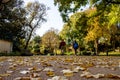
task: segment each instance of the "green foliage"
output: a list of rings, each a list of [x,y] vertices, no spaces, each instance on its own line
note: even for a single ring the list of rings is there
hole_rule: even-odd
[[[120,56],[120,52],[111,51],[107,53],[109,54],[107,55],[111,56]],[[102,52],[98,55],[102,56],[106,56],[106,54],[107,56],[106,52]]]
[[[120,18],[120,5],[119,7],[120,1],[118,0],[86,0],[68,0],[54,0],[56,6],[57,4],[59,9],[59,10],[62,16],[63,20],[64,21],[66,22],[67,20],[67,25],[70,26],[70,30],[65,33],[66,32],[62,32],[63,34],[67,34],[63,37],[67,36],[68,40],[71,39],[77,39],[81,42],[84,43],[84,39],[81,37],[85,37],[85,42],[87,43],[93,41],[94,41],[95,46],[97,52],[98,43],[102,37],[103,42],[108,42],[107,45],[110,42],[113,46],[115,42],[113,39],[115,39],[114,35],[115,36],[117,29],[112,27],[115,26],[115,28],[117,23],[118,25]],[[76,16],[74,15],[77,13],[74,12],[79,10],[84,6],[85,6],[87,5],[89,6],[89,10],[85,11],[85,16],[80,17],[82,15],[80,14]],[[69,18],[69,14],[71,14],[72,13],[76,13],[73,15],[74,17]],[[85,29],[82,28],[85,27]],[[83,33],[84,31],[86,33]],[[83,19],[81,18],[83,17]],[[80,33],[81,31],[82,33]],[[91,10],[92,9],[94,10]],[[88,23],[85,23],[86,22]],[[87,27],[89,28],[86,28]]]
[[[60,33],[60,36],[64,37],[62,38],[66,40],[67,40],[70,45],[74,39],[75,39],[80,42],[82,43],[79,43],[80,45],[83,44],[82,40],[83,42],[83,38],[86,34],[87,30],[86,31],[87,25],[87,19],[88,19],[84,12],[79,12],[77,13],[76,13],[70,17],[69,22],[64,25],[63,29]]]
[[[30,51],[31,52],[35,54],[40,54],[40,49],[41,41],[41,37],[40,36],[36,36],[30,41],[30,45],[29,43],[28,48]]]
[[[74,55],[74,53],[72,52],[67,52],[64,54],[69,55]]]
[[[25,6],[26,13],[24,14],[27,14],[26,19],[26,23],[27,25],[25,29],[26,31],[26,44],[24,48],[27,49],[29,42],[37,28],[39,28],[42,23],[45,22],[46,22],[46,17],[45,19],[47,8],[44,4],[42,4],[37,1],[33,2],[32,4],[32,2],[28,3],[26,7]]]
[[[69,19],[68,15],[71,13],[75,13],[73,12],[80,10],[84,5],[84,7],[88,5],[90,6],[88,7],[97,7],[98,13],[99,14],[100,14],[105,11],[107,10],[111,10],[111,5],[119,5],[120,3],[120,1],[118,0],[113,0],[115,1],[109,0],[54,0],[55,5],[58,5],[59,10],[61,14],[62,15],[65,15],[61,17],[63,17],[64,22],[65,21],[68,21]]]
[[[44,49],[50,50],[48,51],[52,53],[53,53],[54,49],[58,48],[59,46],[59,38],[57,32],[58,31],[54,29],[52,28],[46,32],[42,37],[42,45],[44,45]]]
[[[22,1],[16,0],[11,0],[13,1],[9,1],[8,3],[4,5],[4,9],[2,11],[1,9],[0,15],[1,13],[0,18],[0,34],[2,34],[0,37],[0,39],[7,40],[13,42],[13,50],[19,50],[20,47],[18,46],[21,44],[20,39],[23,39],[25,36],[25,31],[23,30],[24,26],[23,26],[25,22],[24,23],[25,19],[25,15],[22,13],[24,13],[24,9],[22,7],[21,9],[22,3]]]
[[[120,22],[120,6],[118,5],[112,5],[111,10],[108,16],[109,22],[109,27],[114,24],[116,24]]]
[[[39,36],[35,36],[33,40],[35,43],[40,43],[41,41],[41,37]]]
[[[38,43],[37,45],[33,46],[33,52],[36,53],[40,53],[40,47]]]
[[[88,32],[86,37],[85,38],[86,42],[93,41],[102,37],[106,38],[106,39],[110,40],[110,34],[108,28],[109,27],[103,27],[108,25],[106,24],[104,25],[100,25],[103,23],[100,23],[100,18],[98,17],[94,18],[92,18],[89,23],[90,23],[89,26],[91,27],[88,28]]]
[[[59,36],[63,39],[65,39],[70,36],[70,26],[66,23],[65,23],[62,30],[59,34]]]
[[[92,8],[88,10],[86,10],[83,12],[79,12],[72,15],[69,20],[64,26],[62,31],[60,33],[60,37],[61,35],[64,39],[69,40],[71,40],[68,42],[70,42],[75,39],[79,42],[80,47],[86,49],[90,48],[94,48],[94,46],[97,51],[98,47],[98,43],[104,43],[109,44],[111,42],[111,38],[114,37],[117,31],[117,27],[112,23],[112,24],[109,28],[109,15],[107,15],[107,11],[103,12],[104,13],[98,16],[96,16],[97,12],[96,8]]]
[[[35,30],[40,27],[41,23],[45,22],[47,20],[45,19],[47,7],[43,4],[41,4],[38,2],[28,3],[28,5],[24,7],[22,3],[24,2],[21,0],[12,0],[7,4],[3,6],[5,6],[3,11],[0,12],[1,15],[0,16],[1,20],[0,18],[0,34],[4,34],[0,36],[0,39],[9,40],[13,42],[14,44],[14,50],[20,49],[19,50],[21,49],[18,48],[23,48],[23,46],[26,50],[28,46],[30,40],[34,34]]]
[[[59,10],[61,13],[61,15],[64,21],[68,21],[69,17],[68,16],[69,13],[74,12],[80,9],[80,6],[85,6],[88,2],[88,0],[83,0],[85,1],[81,0],[72,0],[74,1],[68,0],[54,0],[55,5],[58,5],[59,9]]]

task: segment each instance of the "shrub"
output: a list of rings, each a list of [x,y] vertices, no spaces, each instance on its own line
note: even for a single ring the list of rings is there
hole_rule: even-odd
[[[81,54],[84,55],[90,55],[95,54],[91,51],[83,50],[85,51],[81,51]]]
[[[20,56],[22,54],[19,52],[13,52],[9,53],[0,53],[0,56]]]
[[[32,56],[33,54],[28,50],[24,50],[21,52],[21,56]]]

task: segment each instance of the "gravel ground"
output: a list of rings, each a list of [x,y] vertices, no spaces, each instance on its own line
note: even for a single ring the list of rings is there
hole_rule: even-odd
[[[120,57],[118,56],[34,56],[20,57],[14,56],[16,57],[0,57],[0,80],[120,80]],[[59,75],[59,79],[58,79],[54,77],[58,77]]]

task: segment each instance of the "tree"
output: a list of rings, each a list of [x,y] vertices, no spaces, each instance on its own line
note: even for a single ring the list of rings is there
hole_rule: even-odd
[[[81,9],[82,9],[83,5],[84,7],[88,5],[91,7],[97,7],[98,12],[99,10],[98,14],[100,14],[105,11],[107,10],[111,10],[111,5],[119,5],[120,3],[120,1],[118,0],[54,0],[54,4],[57,5],[58,5],[59,9],[59,10],[64,21],[68,21],[69,20],[69,16],[67,16],[71,13],[73,13]]]
[[[90,41],[94,41],[96,45],[95,44],[96,48],[95,46],[96,50],[96,54],[97,52],[97,47],[99,46],[97,46],[99,38],[104,37],[104,39],[107,39],[109,43],[111,37],[113,36],[110,34],[110,30],[111,30],[113,25],[118,24],[120,21],[119,16],[120,18],[120,13],[119,9],[120,11],[120,5],[119,7],[120,1],[118,0],[72,0],[74,1],[68,0],[54,0],[56,6],[57,4],[59,8],[59,12],[60,11],[62,17],[65,22],[67,21],[70,25],[71,21],[70,17],[69,19],[69,14],[74,13],[78,12],[76,11],[80,11],[82,12],[83,8],[82,10],[82,7],[89,6],[89,9],[95,8],[95,14],[93,10],[93,14],[91,11],[90,14],[87,14],[88,11],[83,11],[84,12],[85,12],[87,16],[88,19],[85,21],[87,21],[87,25],[85,26],[89,27],[84,30],[88,29],[87,31],[86,42],[88,39],[88,43]],[[74,26],[79,27],[78,29],[82,27],[76,25]],[[100,34],[96,34],[96,32],[98,33],[102,33],[99,35]],[[84,23],[80,23],[79,25],[81,25]],[[78,23],[81,21],[79,20],[78,21],[77,19]],[[79,14],[76,18],[79,18],[77,17],[81,14]],[[82,33],[77,33],[78,35]],[[82,21],[84,22],[84,20],[81,20]],[[75,19],[74,21],[76,22]],[[76,34],[75,31],[74,33]],[[95,18],[96,17],[98,18]],[[98,23],[95,23],[96,22]],[[73,23],[72,24],[74,25]]]
[[[42,46],[43,44],[45,48],[50,50],[51,53],[53,53],[54,49],[58,48],[59,44],[59,38],[57,32],[58,31],[53,28],[52,28],[46,32],[42,37]]]
[[[79,42],[80,47],[83,47],[84,45],[84,37],[86,36],[87,32],[87,23],[88,17],[85,12],[78,12],[70,16],[70,18],[68,22],[67,21],[63,27],[63,29],[60,33],[60,37],[61,35],[63,38],[63,39],[67,40],[68,44],[71,45],[71,43],[75,40],[77,40],[78,44]]]
[[[96,8],[91,8],[93,9],[86,10],[83,12],[78,12],[74,14],[70,17],[69,22],[68,22],[64,25],[63,29],[60,33],[60,35],[63,35],[61,36],[65,38],[63,39],[67,39],[69,36],[69,39],[74,40],[74,39],[78,40],[78,41],[80,45],[80,47],[85,47],[85,45],[87,45],[91,46],[89,45],[93,46],[90,44],[93,44],[95,48],[95,53],[98,54],[98,44],[101,40],[102,37],[102,41],[104,38],[104,41],[107,40],[105,43],[107,44],[111,42],[110,41],[112,36],[111,34],[116,34],[115,31],[116,33],[116,28],[118,28],[114,26],[113,28],[113,26],[109,27],[109,20],[107,14],[106,15],[104,11],[104,14],[107,16],[95,16],[97,11],[96,12]],[[88,44],[85,44],[86,43]]]
[[[30,45],[29,43],[28,48],[31,52],[39,54],[40,52],[41,41],[41,37],[40,36],[36,36],[30,41]]]
[[[90,25],[89,23],[90,27],[88,28],[88,32],[86,37],[85,38],[86,42],[94,41],[92,42],[94,42],[95,52],[97,55],[98,53],[98,43],[100,42],[98,42],[101,37],[104,37],[102,38],[107,39],[107,42],[105,43],[109,42],[110,38],[110,36],[109,29],[107,27],[103,27],[106,25],[100,25],[100,18],[98,17],[94,18],[93,17],[91,21],[90,19]]]
[[[27,23],[25,30],[27,31],[26,36],[26,44],[24,48],[25,49],[27,49],[29,42],[34,33],[36,29],[40,27],[42,23],[46,21],[45,17],[46,15],[47,7],[43,4],[42,4],[37,1],[36,1],[32,3],[31,2],[27,4],[26,9],[27,13],[25,14],[27,14],[26,19],[27,17],[26,21],[26,25]]]
[[[66,40],[70,38],[70,25],[69,27],[68,23],[65,23],[63,26],[63,28],[59,33],[60,38]]]
[[[13,1],[9,1],[9,3],[2,3],[4,4],[4,8],[0,13],[1,14],[0,19],[0,34],[3,34],[1,35],[0,35],[0,39],[8,40],[9,41],[13,42],[13,50],[14,50],[18,49],[20,44],[22,43],[19,41],[25,37],[24,33],[25,35],[25,31],[23,29],[25,21],[25,17],[24,12],[25,12],[23,8],[21,7],[23,2],[20,0],[21,1],[17,0],[11,0]]]
[[[4,10],[4,6],[5,8],[4,4],[5,6],[9,1],[10,3],[10,0],[0,0],[0,11]]]

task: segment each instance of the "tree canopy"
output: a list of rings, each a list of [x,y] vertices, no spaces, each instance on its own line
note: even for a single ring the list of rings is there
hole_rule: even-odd
[[[87,6],[92,7],[97,7],[97,10],[99,10],[99,14],[106,10],[111,10],[111,6],[112,7],[111,5],[118,5],[120,4],[120,1],[118,0],[54,0],[54,4],[57,5],[58,5],[59,9],[59,10],[64,21],[68,21],[69,19],[69,14],[72,13],[76,13],[74,12],[81,10],[79,9],[83,9],[81,8]]]
[[[0,39],[7,40],[13,42],[14,47],[15,49],[20,46],[17,45],[20,45],[20,39],[24,38],[25,36],[25,31],[23,29],[25,21],[25,16],[24,14],[25,10],[21,7],[23,2],[18,0],[14,0],[10,1],[7,3],[2,2],[1,5],[5,4],[3,5],[4,9],[1,9],[0,14],[0,34],[3,34],[1,35],[0,35]],[[5,0],[1,0],[3,1]]]
[[[59,38],[57,32],[57,30],[53,28],[52,28],[46,32],[42,37],[42,46],[43,44],[45,48],[50,49],[50,50],[52,53],[54,49],[58,48],[59,44]]]
[[[1,0],[0,7],[0,34],[3,34],[0,36],[0,40],[1,39],[7,40],[13,42],[18,48],[18,45],[22,45],[20,43],[24,41],[24,48],[27,49],[27,47],[29,43],[29,42],[37,28],[39,28],[40,27],[42,23],[46,21],[45,17],[46,15],[47,8],[44,4],[34,1],[36,2],[30,2],[26,5],[22,4],[24,3],[23,0]],[[24,39],[26,40],[21,40]]]
[[[47,7],[43,4],[38,2],[39,1],[34,1],[36,2],[31,3],[33,2],[29,2],[26,7],[25,9],[26,11],[27,16],[26,17],[26,28],[25,28],[27,32],[26,37],[26,44],[24,48],[27,49],[27,45],[28,47],[29,42],[37,28],[39,28],[43,22],[47,21],[46,20],[45,16],[46,16]]]
[[[106,44],[111,43],[112,45],[111,41],[111,37],[112,38],[114,34],[114,37],[117,31],[117,25],[115,23],[117,22],[115,22],[116,20],[111,23],[110,22],[109,18],[111,17],[110,14],[112,13],[107,14],[107,11],[104,11],[101,15],[97,15],[96,17],[97,12],[96,8],[92,8],[84,11],[78,12],[77,12],[70,16],[69,21],[65,23],[64,27],[63,25],[63,29],[60,33],[60,37],[61,35],[64,39],[68,40],[66,39],[72,40],[76,39],[79,43],[81,48],[82,47],[85,47],[87,44],[92,42],[92,45],[94,45],[94,47],[91,48],[94,48],[95,46],[96,54],[98,51],[98,43],[102,43],[101,42]],[[114,18],[113,16],[112,18]],[[113,39],[112,41],[114,41]]]

